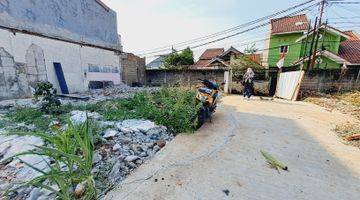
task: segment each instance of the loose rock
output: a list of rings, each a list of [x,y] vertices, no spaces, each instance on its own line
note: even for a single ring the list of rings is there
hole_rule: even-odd
[[[157,140],[156,142],[157,146],[159,146],[161,148],[165,147],[166,143],[166,141],[164,140]]]
[[[125,161],[130,162],[132,162],[140,158],[137,156],[127,156],[125,159]]]
[[[103,137],[106,139],[116,136],[118,133],[118,131],[111,129],[107,129],[109,130],[106,130]]]
[[[74,193],[75,197],[78,198],[82,197],[85,191],[86,187],[86,182],[84,182],[86,181],[82,182],[76,186]]]
[[[95,151],[94,155],[93,156],[93,163],[95,164],[99,163],[102,159],[102,157],[98,151]]]
[[[117,144],[116,143],[113,147],[113,151],[117,151],[121,149],[121,145]]]

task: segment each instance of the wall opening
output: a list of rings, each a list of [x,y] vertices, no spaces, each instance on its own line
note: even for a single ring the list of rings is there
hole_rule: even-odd
[[[30,86],[35,87],[36,83],[41,82],[48,81],[46,66],[43,49],[40,47],[34,44],[32,44],[28,49],[25,56],[26,60],[26,73],[28,81]]]

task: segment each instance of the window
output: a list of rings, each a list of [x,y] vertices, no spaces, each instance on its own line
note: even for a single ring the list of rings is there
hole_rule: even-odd
[[[284,45],[280,47],[280,53],[286,53],[284,54],[288,53],[288,45]]]
[[[100,72],[100,67],[96,65],[93,65],[89,64],[88,69],[89,72]]]

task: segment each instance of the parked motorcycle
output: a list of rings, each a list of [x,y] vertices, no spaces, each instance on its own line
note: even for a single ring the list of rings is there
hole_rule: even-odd
[[[201,102],[201,107],[198,113],[198,127],[202,126],[207,119],[211,119],[212,116],[216,110],[218,100],[220,96],[219,87],[220,86],[216,83],[208,80],[200,80],[201,85],[198,88],[196,99],[200,104]]]

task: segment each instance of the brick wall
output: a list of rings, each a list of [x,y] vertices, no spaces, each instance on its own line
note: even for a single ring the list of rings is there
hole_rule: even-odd
[[[175,86],[173,85],[189,86],[194,85],[197,81],[198,83],[198,79],[204,79],[213,80],[217,82],[218,83],[222,83],[224,80],[224,70],[147,70],[146,73],[147,83],[148,85],[157,86]]]
[[[141,58],[130,53],[127,53],[123,56],[122,61],[122,79],[126,84],[131,85],[134,83],[137,83],[146,84],[146,75],[145,68],[146,70],[145,62],[145,58]]]
[[[336,90],[340,89],[341,90],[349,90],[360,89],[360,77],[359,73],[360,67],[349,67],[345,75],[341,75],[341,70],[317,70],[306,72],[305,76],[302,82],[301,91],[310,91],[308,90],[315,91],[324,92]]]

